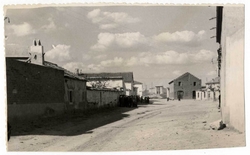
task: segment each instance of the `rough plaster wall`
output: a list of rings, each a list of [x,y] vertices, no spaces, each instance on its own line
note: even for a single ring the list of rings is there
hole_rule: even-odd
[[[134,87],[137,87],[137,95],[142,96],[142,90],[143,92],[142,84],[135,84]]]
[[[170,84],[169,87],[169,97],[172,99],[174,99],[174,82]]]
[[[47,108],[50,108],[54,110],[56,115],[64,112],[64,104],[62,103],[46,103],[44,104],[32,104],[12,105],[8,105],[8,121],[11,123],[18,121],[26,120],[36,118],[34,117],[42,116],[46,116],[47,114],[46,112]]]
[[[8,58],[6,62],[7,82],[7,100],[8,104],[40,104],[51,103],[64,103],[64,82],[63,71],[58,70],[42,66],[21,62],[13,60],[8,60]]]
[[[227,86],[229,87],[225,88],[228,90],[226,95],[229,108],[230,116],[230,125],[241,131],[244,131],[244,85],[243,81],[244,75],[244,70],[243,61],[242,61],[244,57],[243,52],[244,54],[244,49],[243,45],[244,45],[243,33],[243,29],[239,30],[236,34],[232,36],[227,38],[227,46],[228,44],[227,50],[230,54],[228,60],[229,60],[228,64],[229,68],[227,68],[227,72],[226,76],[227,80]]]
[[[90,109],[91,107],[102,107],[108,105],[116,106],[118,102],[118,97],[119,99],[120,92],[112,91],[103,91],[91,90],[87,90],[87,100],[89,104]]]
[[[201,80],[196,78],[192,76],[187,75],[187,76],[184,77],[179,79],[174,82],[174,96],[176,100],[177,98],[177,92],[180,91],[184,91],[184,94],[183,99],[192,99],[192,92],[200,89],[201,87]],[[178,82],[182,82],[182,86],[178,86]],[[196,82],[196,86],[193,86],[193,82]]]
[[[223,122],[229,125],[242,132],[244,132],[245,128],[244,109],[244,69],[244,25],[244,7],[224,7],[223,11],[222,36],[222,43],[221,41],[222,49],[222,64],[221,77],[222,113],[222,118]]]
[[[72,109],[85,109],[86,105],[86,82],[84,81],[68,78],[65,78],[65,92],[64,97],[67,109],[69,110]],[[68,95],[69,97],[69,93],[70,89],[73,93],[73,99],[72,97],[73,103],[71,103],[70,105]]]

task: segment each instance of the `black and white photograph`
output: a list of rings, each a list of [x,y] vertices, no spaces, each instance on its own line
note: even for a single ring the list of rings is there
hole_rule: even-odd
[[[245,34],[245,4],[198,4],[177,5],[169,4],[117,4],[113,3],[97,4],[78,3],[52,4],[3,5],[3,13],[5,77],[5,88],[6,100],[1,103],[6,105],[6,130],[5,135],[7,152],[125,152],[160,151],[189,150],[244,148],[246,144],[245,91],[244,74]]]

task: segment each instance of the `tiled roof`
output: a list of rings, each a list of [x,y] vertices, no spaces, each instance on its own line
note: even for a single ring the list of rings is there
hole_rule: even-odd
[[[82,73],[79,75],[85,78],[96,77],[106,78],[113,77],[115,77],[119,76],[123,77],[124,82],[132,82],[133,80],[133,72],[125,72],[109,73],[104,72],[102,73]]]
[[[134,84],[143,84],[141,82],[135,81],[134,80]]]
[[[98,77],[86,77],[87,80],[94,80],[103,79],[110,80],[119,79],[123,79],[123,77],[121,76],[105,77],[100,77],[96,76]]]
[[[200,78],[195,77],[195,76],[188,72],[187,72],[182,75],[171,81],[168,83],[170,84],[176,80],[181,78],[187,75],[190,75],[198,79]]]
[[[79,76],[78,75],[71,72],[57,65],[57,64],[46,61],[44,61],[44,66],[50,67],[56,69],[65,71],[64,72],[64,76],[67,77],[80,80],[87,80],[83,77]]]

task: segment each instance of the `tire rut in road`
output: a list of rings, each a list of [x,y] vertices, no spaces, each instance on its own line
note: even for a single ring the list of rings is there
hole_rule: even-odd
[[[120,126],[118,127],[112,127],[106,128],[107,130],[99,134],[95,137],[90,140],[91,141],[85,142],[85,143],[70,150],[71,151],[81,151],[85,150],[86,147],[88,150],[91,149],[91,151],[101,151],[105,144],[113,139],[113,135],[114,136],[121,132],[130,126],[139,122],[145,119],[151,118],[155,116],[160,114],[161,112],[158,111],[159,109],[156,111],[152,112],[142,115],[144,116],[137,117],[133,119],[126,122]]]

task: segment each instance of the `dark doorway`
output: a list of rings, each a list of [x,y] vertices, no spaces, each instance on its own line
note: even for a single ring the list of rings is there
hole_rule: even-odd
[[[183,99],[184,92],[182,91],[178,91],[177,94],[177,98]]]
[[[192,98],[195,99],[196,99],[196,91],[193,91],[192,94]]]

